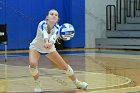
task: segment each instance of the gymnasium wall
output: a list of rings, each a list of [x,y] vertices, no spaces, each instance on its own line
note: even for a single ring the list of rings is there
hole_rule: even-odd
[[[116,0],[85,0],[85,33],[86,31],[85,36],[85,48],[95,48],[95,38],[105,38],[106,36],[106,6],[109,5],[116,4]]]
[[[0,24],[7,24],[8,42],[8,49],[28,49],[29,45],[30,42],[32,41],[36,34],[36,31],[38,23],[45,18],[48,11],[53,8],[57,10],[58,10],[60,19],[59,24],[65,23],[67,22],[73,24],[76,30],[76,33],[74,38],[70,41],[64,42],[63,44],[64,48],[81,48],[85,47],[85,4],[85,0],[0,0]],[[2,48],[0,44],[0,49],[4,48],[3,47]]]

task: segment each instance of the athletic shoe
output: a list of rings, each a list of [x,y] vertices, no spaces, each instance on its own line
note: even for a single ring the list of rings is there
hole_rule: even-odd
[[[84,91],[87,87],[89,85],[85,82],[78,81],[74,83],[77,88],[80,89],[84,89]]]
[[[40,82],[35,82],[34,91],[35,93],[38,92],[42,92],[42,91],[41,87]]]

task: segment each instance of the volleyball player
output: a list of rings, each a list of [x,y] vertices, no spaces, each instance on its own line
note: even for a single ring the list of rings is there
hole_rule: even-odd
[[[40,83],[39,73],[38,68],[38,64],[39,58],[41,54],[45,54],[46,57],[53,62],[67,74],[67,75],[73,82],[78,89],[86,89],[88,85],[86,82],[82,82],[78,80],[74,74],[74,72],[70,65],[67,64],[59,54],[56,50],[55,45],[54,45],[56,41],[58,35],[59,25],[57,23],[59,19],[59,16],[57,10],[53,9],[51,9],[48,13],[45,20],[41,21],[38,26],[37,31],[36,37],[34,39],[30,44],[29,49],[29,60],[30,64],[29,66],[29,70],[35,81],[34,92],[40,92],[42,91]]]

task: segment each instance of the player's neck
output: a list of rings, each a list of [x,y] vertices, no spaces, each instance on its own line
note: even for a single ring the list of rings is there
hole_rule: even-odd
[[[48,25],[51,30],[54,26],[56,24],[53,22],[48,22]]]
[[[51,30],[54,26],[54,24],[48,24],[48,32],[50,35]]]

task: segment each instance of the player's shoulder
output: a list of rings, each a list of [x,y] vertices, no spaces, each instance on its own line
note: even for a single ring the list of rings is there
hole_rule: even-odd
[[[58,29],[60,28],[58,27],[60,27],[58,23],[57,23],[53,26]]]
[[[45,22],[47,21],[43,20],[39,22],[40,25],[45,24],[47,23]]]

